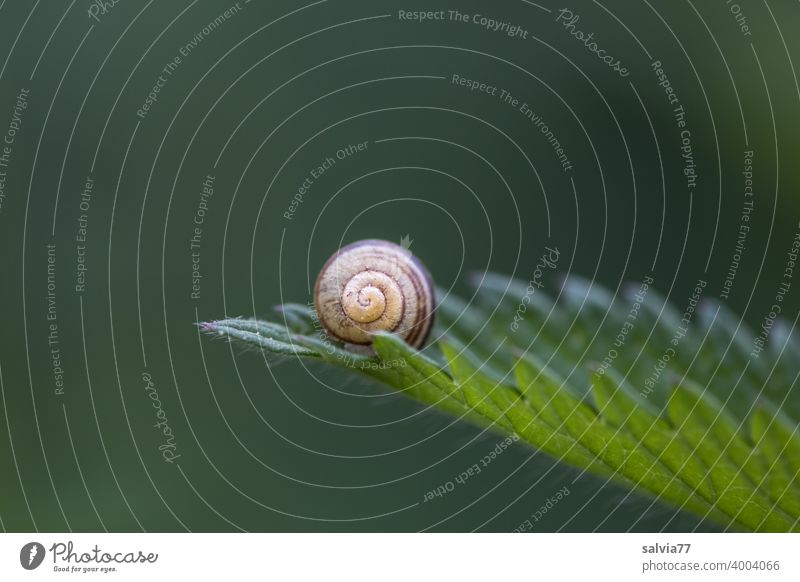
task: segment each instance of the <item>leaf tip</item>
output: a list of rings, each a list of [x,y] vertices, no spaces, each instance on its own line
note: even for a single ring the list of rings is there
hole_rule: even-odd
[[[196,322],[195,324],[202,332],[209,333],[214,333],[219,331],[217,324],[217,322],[213,321],[206,322]]]

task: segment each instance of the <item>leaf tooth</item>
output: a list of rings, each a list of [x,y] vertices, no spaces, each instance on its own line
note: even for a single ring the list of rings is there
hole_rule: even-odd
[[[682,315],[668,302],[664,296],[651,286],[641,304],[638,317],[647,325],[648,324],[653,328],[655,339],[665,342],[669,342],[676,330],[681,324]],[[628,300],[634,302],[638,287],[632,285],[625,288],[625,295]],[[692,341],[687,335],[686,341]]]
[[[711,394],[691,382],[675,387],[668,403],[669,416],[672,422],[693,448],[693,452],[709,466],[711,478],[718,495],[717,505],[725,512],[733,515],[752,530],[786,531],[792,528],[795,520],[779,508],[774,508],[774,502],[769,501],[769,495],[760,485],[767,470],[763,460],[737,432],[735,423]]]
[[[575,396],[561,378],[533,355],[525,354],[518,362],[516,368],[518,383],[533,407],[552,429],[566,435],[575,441],[575,447],[579,448],[595,459],[594,464],[599,463],[610,478],[631,483],[630,475],[625,472],[627,453],[621,454],[612,435],[595,426],[599,421],[590,406]]]
[[[514,432],[516,428],[512,420],[507,413],[508,402],[513,402],[518,394],[515,389],[489,378],[482,370],[482,366],[475,367],[467,358],[465,352],[451,342],[444,342],[442,348],[456,383],[463,394],[468,405],[502,425],[510,432]],[[513,397],[505,398],[500,395],[501,392],[513,394]]]
[[[709,437],[716,445],[718,449],[736,465],[742,468],[742,472],[755,486],[764,474],[766,468],[760,458],[756,455],[750,443],[741,434],[736,419],[726,410],[715,396],[692,381],[688,379],[674,389],[668,405],[673,426],[688,420],[698,427],[705,427]]]
[[[487,317],[483,314],[481,310],[472,303],[467,303],[457,296],[442,290],[437,290],[437,296],[440,300],[437,306],[437,317],[444,322],[447,327],[456,329],[467,335],[474,335],[479,333],[486,321]]]
[[[783,318],[779,318],[774,321],[771,333],[771,340],[769,343],[769,350],[776,356],[783,350],[792,356],[795,363],[800,362],[800,333],[794,328]],[[793,367],[796,371],[797,366]]]
[[[450,376],[434,362],[420,352],[415,350],[395,335],[387,333],[379,333],[374,336],[374,347],[381,359],[386,362],[403,362],[407,365],[397,366],[366,372],[375,377],[429,405],[436,406],[459,417],[467,416],[482,426],[492,425],[495,419],[478,414],[466,405],[464,396]]]
[[[476,368],[452,345],[446,345],[442,348],[451,363],[451,368],[458,384],[464,390],[471,405],[476,406],[488,407],[493,415],[500,414],[508,424],[507,430],[517,433],[532,446],[558,459],[563,460],[575,466],[611,478],[612,473],[602,462],[573,439],[568,433],[559,431],[550,426],[540,415],[530,408],[518,390],[495,382]]]
[[[566,432],[566,428],[562,424],[562,419],[553,406],[549,406],[551,398],[547,395],[556,392],[564,384],[562,379],[553,371],[532,354],[523,354],[515,365],[515,370],[518,387],[526,399],[548,424],[556,430]],[[542,389],[544,385],[549,385],[549,389]]]
[[[662,499],[700,514],[712,516],[718,520],[722,517],[713,504],[697,494],[695,489],[686,485],[682,480],[673,478],[674,474],[636,439],[626,432],[615,430],[596,419],[584,428],[580,442],[598,456],[620,476]],[[564,419],[569,424],[578,424],[580,417],[574,420]]]
[[[797,425],[792,426],[791,422],[775,408],[768,409],[763,403],[753,413],[750,420],[751,435],[756,447],[764,456],[767,469],[765,476],[770,497],[783,509],[792,515],[800,517],[800,437]]]
[[[470,277],[470,282],[476,289],[476,297],[490,306],[498,306],[504,308],[504,312],[513,314],[524,309],[526,315],[530,315],[526,319],[528,325],[533,325],[537,328],[545,324],[561,329],[568,327],[569,319],[561,310],[557,309],[554,302],[547,294],[536,287],[529,289],[529,282],[492,273],[485,273],[473,273]]]
[[[605,373],[593,375],[593,389],[601,415],[616,426],[630,432],[636,438],[640,440],[645,447],[679,479],[710,502],[715,502],[717,496],[706,465],[698,458],[680,435],[673,431],[668,422],[658,416],[658,410],[647,401],[637,397],[624,379],[612,369]]]
[[[716,300],[706,299],[699,306],[697,319],[698,323],[697,336],[704,338],[700,350],[701,358],[709,364],[707,378],[713,375],[714,384],[710,386],[711,390],[739,382],[737,388],[742,394],[730,403],[731,410],[735,411],[739,417],[744,417],[761,389],[762,380],[770,375],[769,365],[765,359],[750,357],[754,336],[752,330],[725,305]]]
[[[306,305],[295,303],[287,303],[275,306],[275,310],[284,320],[286,324],[293,332],[301,334],[312,334],[318,325],[314,312]]]
[[[790,418],[792,422],[797,423],[800,418],[800,398],[792,397],[786,398],[786,386],[794,386],[796,377],[800,371],[800,331],[783,318],[778,318],[773,325],[767,349],[765,354],[774,359],[775,367],[769,382],[765,382],[756,380],[757,385],[776,402],[781,402],[781,411]]]
[[[437,328],[441,334],[451,338],[455,337],[465,345],[469,345],[471,350],[484,358],[489,358],[495,350],[499,340],[496,336],[489,317],[485,314],[476,305],[468,305],[459,298],[451,294],[449,295],[439,295],[442,299],[437,308]]]
[[[698,316],[697,321],[702,329],[708,331],[707,340],[720,355],[727,351],[727,357],[743,365],[750,360],[749,356],[752,346],[754,335],[750,327],[746,325],[742,318],[737,317],[728,307],[719,301],[712,299],[704,299],[697,310]],[[761,362],[753,362],[751,366],[756,366],[763,374],[766,370]]]
[[[620,306],[613,295],[604,287],[593,281],[574,275],[562,277],[562,282],[559,308],[566,306],[569,311],[575,315],[575,322],[592,336],[601,325],[608,325],[612,328],[620,326],[627,315]]]
[[[447,355],[449,350],[458,354],[460,360],[465,360],[474,369],[478,370],[498,385],[503,385],[512,390],[517,390],[513,383],[513,377],[507,369],[510,367],[499,361],[498,357],[492,357],[492,354],[484,355],[480,352],[474,349],[474,344],[467,345],[457,338],[451,337],[439,341],[439,347],[443,352],[452,372],[453,370],[451,358]]]

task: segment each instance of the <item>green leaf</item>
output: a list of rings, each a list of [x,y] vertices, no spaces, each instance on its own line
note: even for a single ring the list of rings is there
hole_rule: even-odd
[[[718,507],[754,531],[785,531],[795,527],[796,518],[785,514],[775,506],[759,487],[766,470],[764,458],[758,455],[755,449],[749,446],[738,432],[735,422],[721,407],[716,399],[698,387],[688,384],[674,388],[668,407],[671,421],[693,447],[693,453],[709,466],[712,483],[717,491]]]
[[[346,346],[327,336],[309,307],[295,303],[278,307],[278,323],[236,318],[200,324],[201,330],[275,355],[314,358],[374,379],[428,407],[515,438],[571,467],[619,484],[735,530],[764,531],[800,531],[800,431],[793,413],[798,406],[784,406],[782,413],[770,399],[793,403],[791,381],[777,382],[774,378],[797,378],[800,373],[800,341],[786,325],[776,321],[774,338],[781,346],[768,345],[755,363],[748,352],[753,336],[725,306],[709,303],[700,306],[692,327],[684,329],[680,311],[647,286],[633,284],[617,296],[591,282],[575,278],[564,280],[559,301],[522,281],[488,273],[472,277],[476,288],[470,302],[439,291],[437,342],[421,353],[390,333],[375,334],[372,348]]]
[[[495,389],[502,390],[507,388],[492,383],[484,374],[479,373],[472,368],[461,351],[453,345],[448,343],[443,343],[441,347],[449,363],[450,369],[453,373],[456,385],[463,396],[465,403],[470,407],[485,417],[491,419],[509,432],[514,430],[513,422],[507,417],[505,407],[497,404],[497,397],[491,395]]]
[[[708,467],[697,457],[683,437],[674,431],[672,426],[665,420],[658,417],[656,412],[643,400],[634,396],[628,384],[614,372],[594,375],[593,388],[601,414],[619,428],[628,431],[639,440],[643,446],[671,471],[673,475],[710,502],[716,502],[716,493],[709,475]]]
[[[397,337],[389,334],[377,334],[374,340],[374,346],[382,362],[387,363],[387,367],[373,374],[380,379],[426,404],[438,407],[457,416],[470,415],[474,418],[479,417],[465,403],[464,397],[449,375],[433,361],[410,347]]]
[[[757,449],[761,451],[768,470],[764,475],[765,483],[771,499],[790,515],[800,515],[800,437],[797,426],[793,427],[783,416],[775,411],[769,412],[765,407],[760,407],[754,411],[751,422],[751,435]]]
[[[293,303],[288,303],[275,307],[276,311],[283,319],[287,327],[297,334],[312,334],[319,325],[312,311],[305,305]]]
[[[287,329],[277,324],[262,321],[239,319],[227,319],[218,321],[199,324],[202,331],[242,342],[249,345],[259,347],[268,352],[278,355],[319,357],[318,353],[293,342]]]
[[[591,406],[574,395],[550,375],[544,374],[544,381],[535,386],[535,404],[542,409],[553,409],[557,416],[554,420],[559,420],[573,438],[577,442],[605,463],[615,477],[623,478],[674,503],[687,506],[699,512],[712,512],[712,505],[695,494],[695,489],[674,476],[669,463],[662,461],[661,452],[653,452],[629,433],[611,425],[605,417],[599,416]],[[529,377],[537,373],[543,376],[541,365],[532,364],[533,369],[527,372]],[[519,364],[524,367],[535,359],[527,357]]]

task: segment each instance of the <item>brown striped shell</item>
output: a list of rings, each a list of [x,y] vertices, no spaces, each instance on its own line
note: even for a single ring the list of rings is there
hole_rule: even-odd
[[[315,290],[315,304],[319,320],[331,336],[349,344],[370,345],[374,332],[385,331],[398,335],[413,347],[419,348],[423,346],[432,328],[435,303],[432,279],[424,265],[406,248],[385,240],[369,239],[352,243],[340,249],[326,262],[317,279]]]

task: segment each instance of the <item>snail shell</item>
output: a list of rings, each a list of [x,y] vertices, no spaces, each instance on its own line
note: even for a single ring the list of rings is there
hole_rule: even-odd
[[[315,289],[315,304],[319,320],[331,336],[349,344],[370,345],[374,332],[385,331],[396,334],[413,347],[420,348],[428,338],[434,319],[434,291],[431,277],[424,265],[406,248],[385,240],[369,239],[352,243],[340,249],[325,263],[317,279]]]

